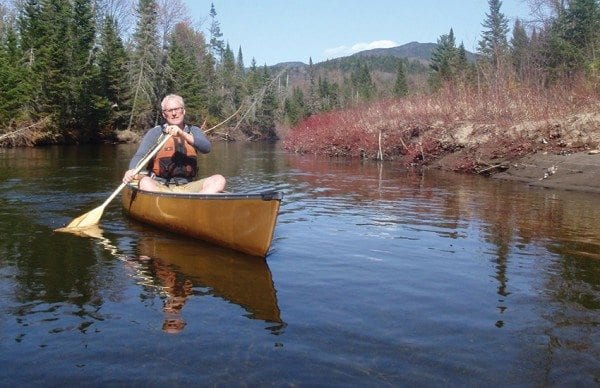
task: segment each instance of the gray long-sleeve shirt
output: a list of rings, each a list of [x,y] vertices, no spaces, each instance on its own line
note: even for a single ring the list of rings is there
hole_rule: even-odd
[[[162,133],[163,126],[157,126],[147,131],[142,140],[136,152],[130,161],[129,165],[129,169],[134,169],[138,164],[148,153],[152,148],[156,146],[159,138]],[[184,130],[192,134],[194,138],[194,142],[193,147],[200,153],[209,153],[211,149],[211,144],[210,142],[201,129],[196,126],[190,126],[186,125]]]

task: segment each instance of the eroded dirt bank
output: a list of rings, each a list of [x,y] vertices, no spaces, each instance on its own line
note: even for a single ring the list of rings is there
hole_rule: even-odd
[[[520,181],[533,186],[600,193],[600,112],[576,115],[562,120],[524,123],[507,129],[500,129],[490,126],[480,126],[464,125],[447,132],[442,140],[451,151],[440,155],[429,163],[429,167],[489,175],[494,178]]]
[[[565,155],[547,154],[542,153],[525,156],[513,162],[506,171],[491,175],[494,178],[521,181],[533,186],[600,193],[600,152],[592,151],[590,152],[580,152]]]

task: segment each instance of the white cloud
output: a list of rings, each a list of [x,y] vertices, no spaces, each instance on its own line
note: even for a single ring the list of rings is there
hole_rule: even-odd
[[[389,48],[399,46],[396,42],[389,40],[380,40],[367,43],[357,43],[351,46],[341,46],[324,50],[324,57],[329,59],[334,58],[350,55],[361,51],[374,49],[379,48]]]

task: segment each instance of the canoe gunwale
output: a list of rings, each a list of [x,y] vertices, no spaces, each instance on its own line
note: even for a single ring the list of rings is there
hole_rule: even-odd
[[[211,194],[189,193],[159,192],[143,190],[134,185],[128,184],[127,187],[133,193],[139,192],[140,194],[158,197],[167,197],[185,199],[210,200],[228,200],[251,199],[274,200],[282,200],[283,195],[280,191],[271,190],[255,193],[221,193]]]

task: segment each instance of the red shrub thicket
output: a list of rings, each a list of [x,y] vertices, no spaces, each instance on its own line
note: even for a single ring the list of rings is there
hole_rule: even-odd
[[[567,120],[575,115],[587,114],[598,115],[600,104],[600,91],[582,80],[547,88],[506,87],[496,90],[489,89],[483,90],[453,86],[446,86],[433,95],[418,95],[399,100],[384,100],[340,110],[314,115],[301,122],[289,131],[284,139],[284,148],[290,152],[338,156],[403,160],[406,164],[425,164],[444,154],[471,149],[486,149],[489,157],[502,157],[511,152],[515,154],[531,152],[535,150],[537,142],[552,137],[547,133],[557,120]],[[465,160],[463,164],[470,168],[477,163]]]

